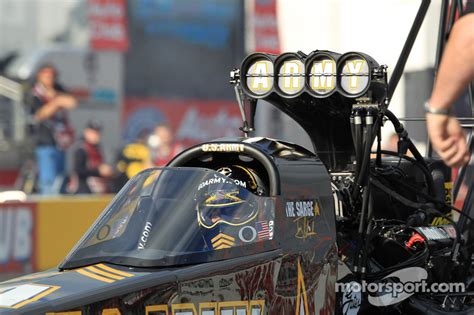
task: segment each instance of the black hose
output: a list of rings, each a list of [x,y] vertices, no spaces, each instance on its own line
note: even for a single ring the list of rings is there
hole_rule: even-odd
[[[367,221],[367,226],[365,234],[365,239],[364,250],[362,254],[362,262],[361,267],[362,279],[365,279],[366,268],[367,264],[368,251],[370,240],[370,236],[372,228],[372,219],[374,212],[374,204],[373,195],[369,192],[368,210]],[[368,184],[367,188],[371,186],[369,185]]]
[[[399,154],[398,152],[387,150],[380,150],[381,154],[389,155],[392,156],[399,157],[408,161],[418,166],[419,168],[419,162],[415,159],[414,158],[403,154]]]
[[[426,204],[416,202],[408,199],[405,197],[401,195],[392,189],[386,186],[381,182],[375,178],[371,177],[370,179],[370,183],[392,197],[406,206],[411,207],[409,208],[417,209],[421,208]]]
[[[361,160],[363,159],[362,150],[362,145],[363,141],[362,136],[362,120],[361,113],[359,109],[356,109],[355,112],[354,118],[355,140],[356,165],[355,177],[356,176],[357,177],[360,171],[361,167]]]
[[[428,189],[428,191],[430,191],[429,180],[430,178],[433,179],[432,175],[429,170],[425,167],[417,160],[409,156],[392,151],[386,150],[381,150],[380,153],[382,154],[394,156],[399,157],[408,161],[412,163],[416,166],[423,172],[424,176],[427,181]],[[433,192],[434,190],[434,181],[432,182],[433,188]]]
[[[368,175],[368,170],[370,163],[370,156],[372,144],[374,140],[374,130],[377,130],[378,127],[377,122],[379,118],[377,119],[375,125],[373,120],[374,118],[372,111],[368,111],[366,118],[367,131],[364,150],[362,154],[362,160],[358,175],[356,172],[356,186],[352,194],[353,200],[357,200],[360,192],[360,187],[366,184]]]
[[[382,166],[382,162],[381,151],[382,150],[381,145],[382,138],[381,133],[381,128],[377,130],[375,130],[377,133],[377,144],[376,161],[376,166],[380,167]]]
[[[387,110],[385,112],[386,117],[391,121],[399,138],[403,138],[408,144],[408,148],[413,155],[416,160],[425,168],[424,172],[426,179],[428,187],[428,191],[431,196],[435,194],[434,188],[434,184],[433,179],[429,170],[429,168],[425,160],[419,152],[416,147],[408,136],[408,134],[403,126],[395,115],[391,111]]]
[[[403,182],[395,179],[392,179],[395,181],[399,184],[413,191],[414,192],[418,195],[428,200],[429,201],[439,205],[450,209],[458,213],[462,216],[473,222],[474,222],[474,219],[463,211],[457,208],[456,207],[446,203],[444,200],[439,200],[418,190]],[[422,205],[419,207],[421,207],[425,204],[417,203],[417,205]],[[386,187],[389,189],[391,188]]]
[[[359,265],[359,258],[361,247],[363,241],[363,237],[365,224],[365,219],[367,211],[368,206],[369,194],[369,186],[367,186],[363,193],[363,200],[360,219],[359,224],[358,233],[358,237],[357,241],[355,254],[354,259],[354,271],[356,272],[360,272]]]
[[[370,163],[371,157],[371,150],[374,139],[374,127],[373,129],[374,121],[374,117],[373,112],[369,111],[367,112],[366,121],[366,128],[365,143],[365,148],[363,154],[364,159],[361,166],[361,170],[360,177],[364,179],[364,178],[368,173],[368,168]],[[360,183],[360,185],[364,184],[367,182],[363,179]]]
[[[350,120],[351,134],[354,147],[354,150],[356,150],[355,132],[354,117],[354,111],[351,112]]]

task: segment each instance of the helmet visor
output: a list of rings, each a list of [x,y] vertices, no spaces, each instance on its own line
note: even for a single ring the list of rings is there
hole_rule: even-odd
[[[200,225],[207,228],[212,228],[218,224],[226,224],[236,226],[244,224],[252,220],[256,217],[258,211],[257,202],[257,198],[251,193],[244,188],[237,185],[227,178],[223,177],[223,182],[211,185],[200,194],[197,205],[198,217]]]

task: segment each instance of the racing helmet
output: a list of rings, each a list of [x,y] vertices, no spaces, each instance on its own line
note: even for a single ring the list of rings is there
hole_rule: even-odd
[[[255,194],[264,194],[266,190],[261,180],[255,172],[251,169],[236,165],[228,166],[217,169],[218,174],[213,173],[211,177],[204,180],[199,186],[196,198],[197,204],[197,211],[198,221],[207,247],[211,249],[219,249],[237,246],[243,242],[253,241],[257,236],[257,232],[255,225],[262,215],[259,202],[260,198]],[[242,234],[247,230],[251,235],[249,236]],[[223,237],[226,240],[219,240]]]
[[[237,165],[232,165],[230,166],[225,166],[218,169],[216,171],[227,177],[233,180],[236,184],[241,186],[245,188],[254,194],[259,196],[263,196],[267,194],[267,189],[263,181],[260,177],[254,170],[250,168]]]

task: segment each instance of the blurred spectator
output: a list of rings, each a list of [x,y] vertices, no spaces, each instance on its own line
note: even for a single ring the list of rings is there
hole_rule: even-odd
[[[159,166],[164,166],[175,156],[182,151],[183,147],[181,144],[174,143],[174,139],[171,128],[168,124],[161,124],[155,127],[154,132],[148,139],[148,144],[151,149],[151,154],[154,165]]]
[[[146,143],[148,137],[150,132],[149,129],[143,129],[138,135],[135,141],[126,145],[119,154],[117,161],[116,167],[118,174],[114,181],[114,190],[116,192],[122,188],[128,180],[141,171],[152,166],[150,152],[150,150]]]
[[[38,186],[40,194],[49,194],[57,192],[54,184],[60,180],[64,174],[65,170],[65,151],[74,141],[74,131],[71,127],[68,120],[67,112],[77,106],[77,100],[71,95],[66,93],[62,87],[57,81],[57,72],[53,66],[49,65],[44,65],[37,72],[36,79],[29,98],[31,108],[31,112],[34,116],[33,135],[35,139],[36,145],[35,153],[38,166]]]
[[[102,154],[100,149],[101,133],[102,125],[96,121],[91,120],[87,125],[83,132],[83,137],[75,148],[73,158],[73,171],[68,184],[67,191],[71,193],[81,194],[96,193],[104,193],[108,192],[107,181],[113,174],[113,170],[110,165],[104,164]]]

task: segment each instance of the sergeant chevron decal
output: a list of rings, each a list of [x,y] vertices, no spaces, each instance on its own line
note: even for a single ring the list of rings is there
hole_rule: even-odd
[[[79,273],[87,277],[104,282],[111,283],[116,281],[126,279],[135,275],[128,273],[109,267],[103,264],[98,264],[96,265],[87,267],[75,270]]]

